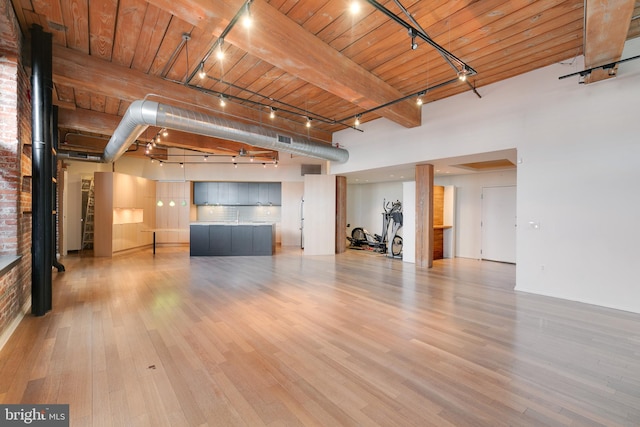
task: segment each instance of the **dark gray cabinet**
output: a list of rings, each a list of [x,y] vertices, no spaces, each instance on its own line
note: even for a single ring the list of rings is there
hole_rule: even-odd
[[[210,252],[210,226],[200,225],[191,225],[190,230],[190,256],[205,254]]]
[[[233,255],[238,256],[271,255],[275,254],[275,225],[271,224],[208,224],[192,224],[190,228],[190,256],[226,256]]]
[[[194,182],[194,194],[193,199],[195,205],[208,205],[208,193],[209,187],[208,182]]]
[[[277,206],[281,205],[281,182],[194,182],[194,205],[203,205],[258,206],[266,206],[270,205]]]
[[[209,205],[213,205],[218,204],[219,196],[219,183],[217,182],[208,182],[208,195],[208,203]]]

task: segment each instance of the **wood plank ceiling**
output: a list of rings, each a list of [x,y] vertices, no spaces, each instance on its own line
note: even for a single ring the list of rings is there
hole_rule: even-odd
[[[352,126],[357,115],[362,123],[382,116],[407,128],[422,124],[415,96],[393,102],[448,81],[454,82],[428,91],[423,102],[431,102],[466,91],[471,101],[481,102],[472,91],[473,87],[481,93],[483,86],[589,52],[593,55],[592,67],[620,59],[623,40],[640,35],[640,1],[616,0],[610,8],[596,6],[604,2],[564,0],[528,1],[522,0],[446,1],[391,0],[381,4],[412,27],[421,27],[430,38],[478,72],[466,82],[457,81],[455,71],[432,46],[417,38],[417,49],[412,49],[410,36],[405,28],[363,0],[359,14],[350,14],[348,0],[252,0],[249,7],[254,22],[248,30],[239,23],[229,27],[230,22],[247,4],[241,0],[12,0],[23,33],[28,40],[30,27],[37,23],[54,36],[54,103],[60,107],[60,125],[64,132],[109,136],[132,101],[145,98],[257,124],[331,143],[333,132]],[[244,148],[241,144],[173,132],[163,144],[212,152]],[[200,79],[197,72],[202,61],[208,77]],[[220,93],[226,97],[226,106],[220,106]],[[276,109],[276,118],[270,118],[270,108]],[[224,59],[217,59],[218,49],[224,53]],[[230,28],[223,41],[219,35]],[[157,128],[144,135],[148,140]],[[307,117],[312,118],[310,127],[306,127]]]

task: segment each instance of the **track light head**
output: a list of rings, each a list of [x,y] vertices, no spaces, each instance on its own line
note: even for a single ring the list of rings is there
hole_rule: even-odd
[[[223,94],[220,94],[220,106],[225,108],[226,104],[225,98]]]
[[[307,117],[306,127],[309,128],[311,127],[311,120],[313,120],[309,117]]]
[[[168,130],[165,128],[163,128],[162,131],[162,135],[163,137],[167,137],[168,135]]]
[[[224,53],[222,49],[223,49],[224,39],[222,38],[220,38],[218,42],[218,50],[217,48],[216,55],[217,59],[222,60],[224,57]]]
[[[247,2],[245,6],[245,12],[242,19],[242,23],[244,27],[248,29],[252,26],[252,22],[253,22],[251,14],[250,9],[251,0],[247,1]]]
[[[411,48],[412,50],[416,50],[418,48],[418,44],[416,41],[416,34],[413,29],[414,28],[409,28],[408,32],[410,37],[411,37]]]
[[[273,119],[274,119],[276,114],[275,114],[277,110],[273,107],[271,107],[270,110],[270,118]]]
[[[360,3],[356,0],[353,0],[350,5],[349,8],[351,14],[355,15],[359,13],[361,9]]]
[[[360,125],[360,119],[361,115],[359,114],[355,116],[354,126],[356,126],[356,127]]]
[[[201,62],[199,68],[199,70],[198,75],[200,79],[204,79],[206,77],[206,73],[204,69],[204,62]]]
[[[458,76],[459,80],[463,82],[466,81],[469,72],[465,65],[463,66],[461,70],[458,72]]]

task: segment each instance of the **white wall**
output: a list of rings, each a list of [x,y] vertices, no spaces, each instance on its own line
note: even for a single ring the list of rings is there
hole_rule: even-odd
[[[455,230],[454,239],[455,257],[459,257],[477,259],[481,259],[481,235],[482,203],[481,196],[483,187],[490,187],[516,185],[516,170],[508,171],[437,177],[433,180],[435,185],[452,186],[456,188],[455,195],[456,199],[454,203],[456,207],[455,224],[445,224],[453,226]]]
[[[390,182],[388,183],[362,184],[351,184],[347,186],[347,222],[352,226],[346,230],[350,233],[353,228],[360,227],[367,229],[371,234],[379,234],[382,232],[383,212],[383,201],[392,202],[398,200],[403,201],[403,186],[402,182]],[[398,235],[403,236],[402,228],[400,229]]]
[[[332,175],[306,175],[304,178],[304,255],[335,255],[336,198],[336,178]]]
[[[301,247],[301,203],[304,192],[304,182],[282,182],[282,204],[281,227],[281,242],[282,246],[294,246]]]
[[[518,195],[517,268],[517,289],[631,311],[640,312],[640,292],[635,264],[639,255],[640,229],[636,224],[640,214],[640,199],[638,195],[640,146],[637,127],[638,95],[640,91],[640,60],[620,64],[617,78],[588,85],[579,85],[577,76],[559,81],[558,77],[583,69],[582,57],[569,65],[557,64],[489,86],[478,88],[484,98],[478,99],[469,91],[423,107],[423,127],[406,129],[382,119],[362,124],[363,133],[348,129],[334,134],[334,140],[349,147],[350,159],[345,165],[332,165],[332,173],[339,174],[374,168],[513,148],[517,149],[519,162],[517,176]],[[640,38],[628,41],[623,58],[640,54]],[[476,247],[460,247],[459,253],[475,256]],[[530,227],[529,222],[540,224],[538,229]],[[402,141],[391,146],[388,141]]]
[[[415,256],[416,210],[416,184],[414,180],[409,182],[403,182],[403,227],[404,231],[403,238],[403,245],[402,258],[403,262],[415,263]]]

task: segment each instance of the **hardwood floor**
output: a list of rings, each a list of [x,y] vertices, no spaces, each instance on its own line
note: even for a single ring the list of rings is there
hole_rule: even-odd
[[[352,250],[335,257],[302,257],[299,250],[283,250],[273,257],[190,257],[184,248],[160,248],[154,257],[150,250],[109,259],[65,257],[66,273],[54,273],[54,311],[42,318],[26,317],[0,354],[0,403],[70,403],[71,426],[109,425],[174,426],[370,426],[640,426],[640,315],[512,291],[516,273],[513,265],[462,259],[435,261],[433,270],[421,270],[400,261]]]

